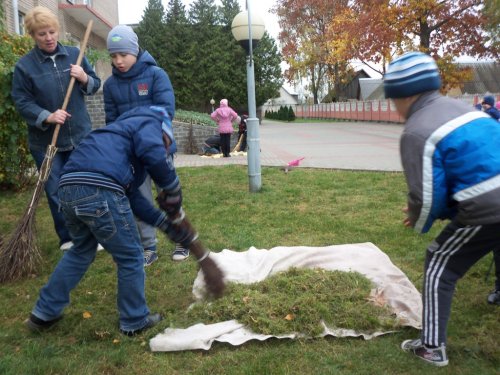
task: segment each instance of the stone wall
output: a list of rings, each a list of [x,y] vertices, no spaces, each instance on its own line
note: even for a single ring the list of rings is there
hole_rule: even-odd
[[[202,144],[207,138],[218,133],[215,127],[196,124],[192,124],[173,121],[173,128],[179,154],[180,153],[192,153],[196,154],[200,152]],[[94,129],[105,126],[105,116],[102,90],[94,95],[86,97],[87,109],[91,118]],[[237,141],[237,133],[234,133],[232,137],[232,146],[233,148]],[[192,135],[190,138],[190,133],[192,127]]]

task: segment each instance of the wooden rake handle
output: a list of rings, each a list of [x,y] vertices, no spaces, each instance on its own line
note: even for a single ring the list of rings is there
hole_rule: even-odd
[[[84,55],[85,51],[91,31],[93,23],[93,20],[89,20],[84,37],[83,41],[80,47],[80,51],[75,65],[81,65]],[[70,98],[75,82],[75,77],[71,77],[66,93],[64,101],[61,109],[64,110],[67,108]],[[62,124],[56,124],[51,143],[51,146],[55,146],[56,144],[61,125]]]

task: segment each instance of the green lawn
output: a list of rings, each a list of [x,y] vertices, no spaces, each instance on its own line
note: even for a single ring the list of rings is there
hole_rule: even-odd
[[[419,336],[418,330],[410,329],[369,340],[341,338],[253,341],[238,347],[216,342],[210,351],[192,351],[169,353],[152,353],[149,349],[148,340],[169,326],[178,327],[184,319],[185,311],[192,301],[191,288],[198,268],[193,259],[177,264],[169,260],[173,245],[160,235],[160,260],[147,269],[147,299],[152,311],[161,313],[166,317],[158,326],[135,338],[123,337],[118,331],[115,288],[116,284],[115,267],[109,254],[101,251],[78,287],[73,291],[71,304],[65,311],[65,317],[54,329],[41,335],[29,333],[23,325],[41,288],[61,255],[44,196],[37,210],[37,237],[44,260],[38,274],[24,281],[0,285],[0,374],[256,374],[497,374],[500,367],[500,351],[498,347],[500,309],[486,304],[486,297],[493,284],[492,275],[487,283],[484,279],[493,256],[485,257],[459,282],[453,304],[449,332],[448,353],[451,365],[440,370],[413,358],[398,348],[402,340]],[[428,234],[419,236],[402,225],[406,191],[402,174],[392,173],[312,170],[299,168],[287,174],[277,168],[262,168],[262,193],[252,194],[248,192],[247,168],[240,166],[182,168],[178,170],[184,190],[185,210],[199,232],[201,241],[213,251],[228,249],[243,251],[252,246],[269,249],[276,246],[320,246],[350,243],[371,242],[383,250],[420,290],[425,248],[443,225],[438,225]],[[5,192],[0,193],[0,230],[3,235],[10,234],[32,195],[32,190],[16,194]],[[83,312],[90,312],[91,318],[83,319]]]

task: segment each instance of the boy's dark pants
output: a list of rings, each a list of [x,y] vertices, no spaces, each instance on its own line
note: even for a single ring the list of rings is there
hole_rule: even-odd
[[[446,345],[446,336],[447,324],[449,319],[452,299],[456,283],[478,260],[494,249],[500,249],[500,223],[477,226],[464,226],[453,221],[446,226],[433,243],[428,247],[425,261],[423,293],[422,341],[425,345],[432,346]]]

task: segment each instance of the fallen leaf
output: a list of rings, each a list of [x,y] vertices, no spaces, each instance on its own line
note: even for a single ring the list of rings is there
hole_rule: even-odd
[[[114,339],[113,342],[113,344],[119,344],[120,342],[120,340],[118,339]]]
[[[370,296],[366,299],[370,302],[377,306],[384,306],[386,303],[386,299],[385,299],[381,290],[376,289],[371,291]]]
[[[292,314],[288,314],[283,318],[286,320],[290,321],[294,319],[294,315]]]
[[[88,319],[92,317],[92,314],[90,312],[86,311],[84,313],[83,311],[83,315],[82,313],[84,319]]]
[[[250,301],[250,297],[248,296],[243,297],[242,299],[244,303],[248,303]]]

